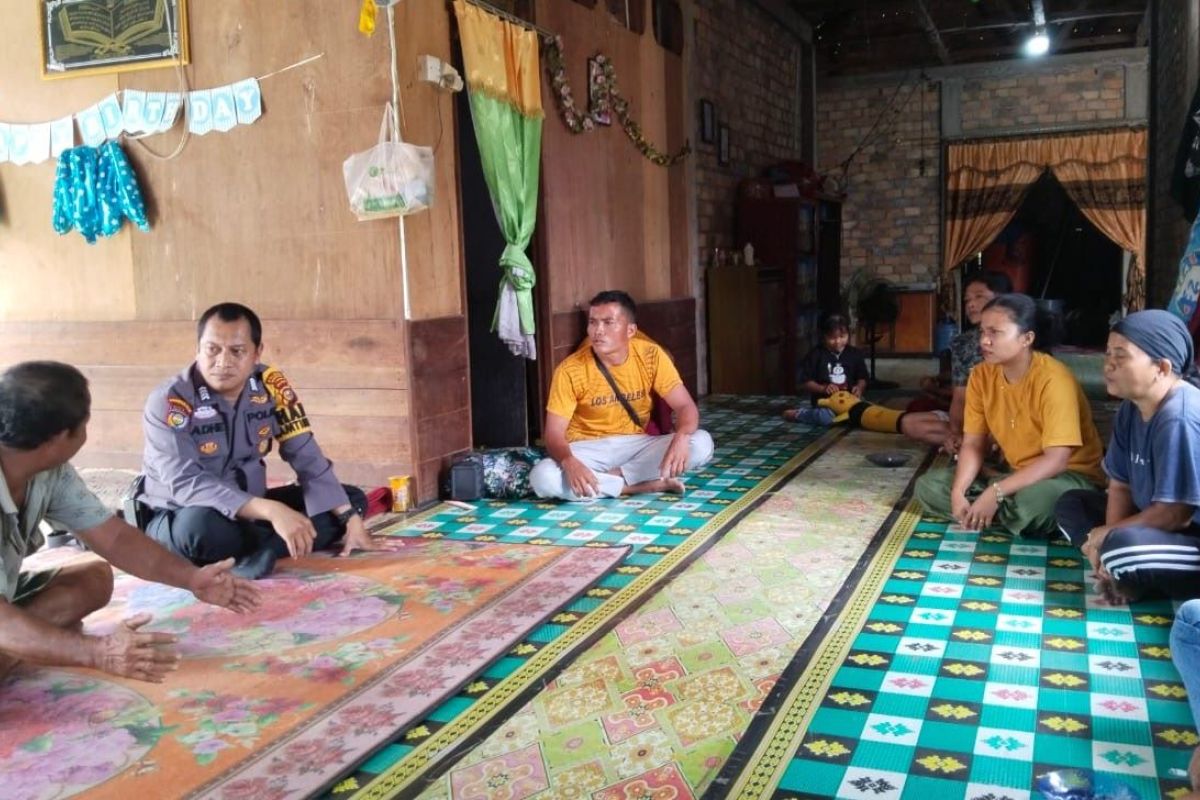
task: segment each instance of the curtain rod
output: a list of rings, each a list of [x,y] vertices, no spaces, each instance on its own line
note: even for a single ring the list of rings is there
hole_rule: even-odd
[[[511,23],[535,32],[546,38],[552,39],[557,35],[547,29],[525,20],[517,16],[492,5],[484,0],[465,0],[470,4],[480,8]]]

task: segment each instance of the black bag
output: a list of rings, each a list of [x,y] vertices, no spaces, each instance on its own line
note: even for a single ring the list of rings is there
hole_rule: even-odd
[[[469,454],[452,465],[443,484],[443,496],[456,500],[475,500],[481,497],[500,499],[519,499],[533,494],[529,481],[529,473],[533,466],[546,455],[539,448],[519,447],[480,451]]]
[[[449,497],[454,500],[467,501],[479,499],[484,493],[484,474],[483,465],[477,460],[469,457],[452,465],[450,471]]]

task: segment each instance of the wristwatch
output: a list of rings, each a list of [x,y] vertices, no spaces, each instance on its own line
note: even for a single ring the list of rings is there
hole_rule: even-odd
[[[340,525],[344,528],[350,519],[351,518],[359,513],[352,505],[349,509],[335,515],[335,517]]]

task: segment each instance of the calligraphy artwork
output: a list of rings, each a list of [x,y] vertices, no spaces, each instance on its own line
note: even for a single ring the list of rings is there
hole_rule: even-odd
[[[51,78],[161,67],[187,63],[186,0],[42,0],[43,78]]]

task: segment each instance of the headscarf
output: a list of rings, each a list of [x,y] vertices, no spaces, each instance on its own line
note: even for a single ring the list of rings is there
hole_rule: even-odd
[[[1163,359],[1170,361],[1173,371],[1183,376],[1195,371],[1193,343],[1191,333],[1180,318],[1164,310],[1153,309],[1132,313],[1113,326],[1112,331],[1123,336],[1156,361]]]

